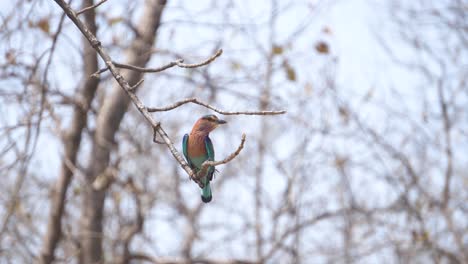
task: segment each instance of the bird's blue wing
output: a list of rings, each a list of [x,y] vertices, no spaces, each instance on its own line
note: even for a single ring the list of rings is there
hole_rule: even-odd
[[[205,139],[205,145],[208,157],[208,160],[213,161],[215,160],[215,155],[213,145],[211,139],[207,136]],[[210,181],[212,180],[215,169],[212,165],[208,170],[208,178]]]
[[[182,146],[183,148],[183,154],[189,166],[193,169],[194,169],[194,167],[188,155],[188,143],[189,135],[187,134],[185,134],[183,138]]]

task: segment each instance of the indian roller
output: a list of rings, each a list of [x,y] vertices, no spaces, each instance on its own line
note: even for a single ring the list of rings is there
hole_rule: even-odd
[[[183,138],[183,153],[190,167],[197,173],[201,170],[203,162],[207,160],[214,161],[215,155],[213,145],[211,140],[209,137],[209,133],[222,124],[228,123],[226,121],[219,119],[214,115],[205,115],[196,121],[190,133],[191,134],[185,134]],[[201,198],[204,203],[209,203],[212,199],[212,192],[210,186],[210,182],[216,169],[211,165],[207,170],[206,175],[200,177],[204,186],[201,191]]]

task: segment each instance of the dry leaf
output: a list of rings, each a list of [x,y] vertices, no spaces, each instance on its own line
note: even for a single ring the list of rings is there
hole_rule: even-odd
[[[50,32],[50,26],[48,18],[43,18],[39,20],[36,24],[37,27],[47,34],[51,33]]]
[[[315,47],[316,51],[322,54],[328,54],[329,52],[329,48],[328,44],[322,41],[321,41],[317,43]]]
[[[284,51],[283,47],[282,47],[278,45],[273,45],[272,49],[272,53],[275,55],[279,55],[283,53]]]
[[[286,72],[287,79],[294,82],[295,80],[296,82],[296,73],[294,69],[294,68],[291,67],[287,61],[284,61],[283,64],[283,66]]]

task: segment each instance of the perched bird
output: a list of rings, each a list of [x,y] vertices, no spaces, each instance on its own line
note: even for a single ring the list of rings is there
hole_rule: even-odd
[[[228,123],[226,121],[219,119],[214,115],[206,115],[197,120],[189,134],[185,134],[183,138],[183,153],[190,167],[197,173],[201,170],[203,162],[207,160],[214,160],[215,156],[213,145],[209,137],[209,133],[222,124]],[[210,181],[212,180],[215,168],[211,166],[207,170],[207,174],[201,177],[201,181],[204,186],[201,191],[201,198],[204,203],[209,203],[212,199],[212,194],[210,186]]]

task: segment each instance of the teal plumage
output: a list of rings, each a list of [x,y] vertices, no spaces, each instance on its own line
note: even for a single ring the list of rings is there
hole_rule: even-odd
[[[200,170],[204,161],[209,160],[214,161],[215,157],[215,154],[212,142],[208,134],[219,125],[227,122],[219,119],[214,115],[207,115],[199,119],[194,125],[190,134],[185,134],[183,138],[183,153],[189,165],[197,174]],[[210,183],[212,181],[215,168],[210,166],[207,171],[206,175],[202,176],[201,180],[204,185],[201,191],[201,198],[203,202],[207,203],[212,200],[212,193]]]

